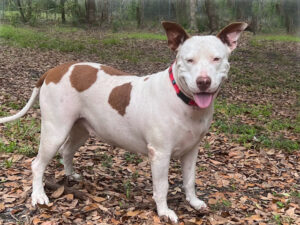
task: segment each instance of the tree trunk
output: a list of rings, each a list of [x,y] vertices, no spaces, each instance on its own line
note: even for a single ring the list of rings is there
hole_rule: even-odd
[[[108,17],[109,13],[108,8],[109,5],[108,0],[102,0],[103,4],[102,2],[101,18],[101,23],[103,23],[107,21],[108,21]]]
[[[210,30],[210,33],[212,33],[217,30],[219,25],[218,24],[218,17],[216,11],[216,7],[215,0],[205,0],[205,7],[206,13],[208,17],[209,26]]]
[[[138,3],[136,8],[136,12],[137,26],[139,28],[141,28],[143,24],[144,16],[144,0],[138,0]]]
[[[197,27],[196,22],[196,8],[197,10],[196,4],[196,0],[190,0],[190,29],[192,30],[196,30]]]
[[[27,15],[26,16],[28,22],[31,18],[32,14],[32,0],[27,0],[28,9],[27,11]]]
[[[27,22],[26,18],[24,14],[24,11],[21,4],[21,0],[17,0],[17,2],[16,0],[19,11],[21,15],[22,22],[26,23]]]
[[[66,22],[65,15],[65,1],[67,0],[60,0],[61,14],[62,23],[65,23]]]
[[[96,7],[95,0],[87,0],[86,5],[86,9],[87,21],[90,25],[91,24],[95,23],[96,19]]]

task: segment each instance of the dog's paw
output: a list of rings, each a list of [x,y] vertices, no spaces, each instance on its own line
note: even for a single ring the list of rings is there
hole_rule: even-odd
[[[178,223],[178,218],[176,214],[173,210],[166,208],[168,209],[163,210],[160,212],[158,212],[158,215],[161,217],[165,216],[166,217],[170,219],[173,223]]]
[[[204,202],[197,198],[193,198],[195,199],[191,199],[189,202],[192,207],[197,210],[206,209],[207,207],[207,206]]]
[[[81,181],[82,179],[81,175],[74,172],[73,174],[72,172],[72,174],[68,176],[71,180],[77,181]]]
[[[42,193],[32,193],[31,198],[32,196],[32,205],[35,206],[37,204],[42,204],[40,205],[45,204],[45,205],[49,204],[49,200],[47,196],[44,192],[40,192]]]

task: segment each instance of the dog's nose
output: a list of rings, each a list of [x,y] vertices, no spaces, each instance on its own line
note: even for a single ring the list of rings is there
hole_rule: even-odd
[[[206,76],[201,76],[199,77],[198,77],[196,81],[198,88],[202,91],[203,91],[209,88],[211,84],[211,80],[210,77]]]

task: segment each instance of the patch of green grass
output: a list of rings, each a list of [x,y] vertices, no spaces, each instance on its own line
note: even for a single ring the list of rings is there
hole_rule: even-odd
[[[112,45],[120,45],[126,43],[124,40],[124,39],[128,39],[147,40],[166,40],[166,39],[165,35],[149,33],[118,33],[108,37],[104,38],[101,42],[105,45],[111,46]]]
[[[0,141],[0,152],[12,153],[13,152],[18,149],[16,148],[18,147],[16,142],[10,142],[9,144],[5,144]]]
[[[215,103],[215,107],[216,113],[218,113],[222,115],[223,116],[230,117],[245,114],[247,114],[255,118],[267,118],[271,115],[272,111],[272,105],[269,104],[265,105],[252,105],[240,104],[236,104],[228,103],[224,101],[217,100]]]
[[[80,28],[75,27],[63,26],[55,26],[54,31],[64,33],[74,33],[80,30],[78,29]]]
[[[293,191],[289,194],[292,196],[300,199],[300,191]]]
[[[125,192],[125,194],[128,200],[131,196],[131,188],[132,190],[131,184],[129,180],[128,180],[123,183]]]
[[[112,157],[106,154],[102,154],[104,155],[101,155],[102,163],[101,163],[103,167],[110,168],[111,168],[113,162],[112,161]]]
[[[146,40],[167,40],[165,35],[149,33],[120,33],[115,35],[119,38],[122,38],[135,39]]]
[[[4,107],[0,106],[0,117],[4,117],[8,115],[8,113],[4,111],[3,112],[3,108]]]
[[[49,49],[53,49],[58,50],[64,52],[73,52],[73,51],[77,52],[82,51],[85,47],[84,43],[80,41],[76,40],[71,40],[56,38],[54,38],[42,32],[34,31],[33,29],[25,28],[19,28],[7,25],[0,25],[0,38],[5,40],[11,45],[26,48],[34,48]]]
[[[142,159],[138,157],[138,155],[133,153],[127,152],[126,152],[124,156],[127,163],[133,163],[137,164],[143,161]]]
[[[4,159],[4,166],[6,169],[11,168],[13,164],[13,160],[12,159],[8,160],[10,159],[6,159],[5,161]]]
[[[271,41],[290,42],[300,42],[300,37],[288,35],[258,35],[253,38],[254,40]]]
[[[211,204],[210,207],[212,210],[217,211],[218,211],[225,208],[230,208],[232,204],[229,200],[223,199],[219,199],[216,204]]]
[[[107,46],[115,45],[119,45],[124,43],[124,41],[120,39],[115,37],[110,37],[112,38],[106,38],[101,41],[102,43],[103,44]]]
[[[37,150],[36,151],[39,140],[40,126],[40,121],[36,119],[21,118],[19,120],[7,123],[4,124],[3,133],[5,137],[9,140],[9,144],[4,144],[0,139],[0,152],[9,152],[7,153],[15,152],[20,154],[24,154],[28,156],[32,156],[36,154]]]
[[[292,123],[288,120],[280,120],[274,119],[270,121],[266,124],[267,131],[268,130],[272,132],[275,132],[284,130],[289,129],[294,129],[296,132],[297,123]]]
[[[274,149],[284,150],[288,152],[291,152],[296,151],[300,149],[299,143],[298,143],[295,141],[287,139],[282,137],[277,137],[279,138],[272,139],[264,135],[260,135],[262,136],[258,137],[258,140],[262,146],[270,148],[276,148]]]

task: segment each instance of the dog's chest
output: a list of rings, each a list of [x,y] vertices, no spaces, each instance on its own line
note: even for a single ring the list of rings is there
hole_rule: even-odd
[[[194,120],[187,121],[177,128],[176,137],[174,141],[174,146],[172,154],[173,157],[179,157],[185,154],[186,152],[191,150],[195,148],[208,131],[211,124],[212,118],[212,113],[211,115],[207,115],[203,117],[196,121]]]

